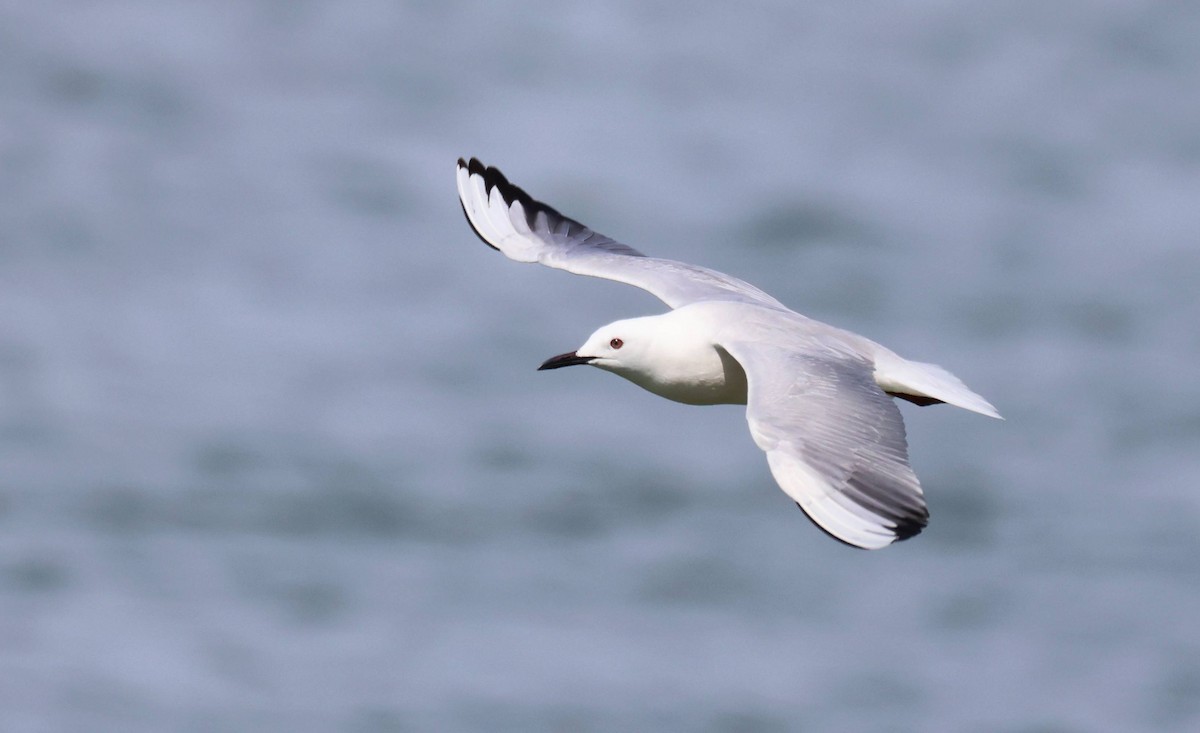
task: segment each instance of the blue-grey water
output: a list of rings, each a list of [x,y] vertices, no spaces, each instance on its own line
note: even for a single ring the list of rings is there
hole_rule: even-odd
[[[1124,2],[740,4],[128,1],[0,4],[0,731],[100,731],[1197,731],[1200,727],[1200,5]],[[747,278],[799,310],[952,369],[1007,415],[1002,424],[957,409],[903,407],[933,521],[921,537],[875,554],[849,550],[816,531],[776,487],[737,407],[695,408],[668,403],[598,370],[533,371],[543,358],[576,347],[598,324],[663,308],[639,290],[509,262],[478,243],[462,219],[453,185],[454,159],[475,154],[566,213],[655,255],[702,263]]]

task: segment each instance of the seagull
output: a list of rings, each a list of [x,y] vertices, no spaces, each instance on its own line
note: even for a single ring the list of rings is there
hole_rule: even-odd
[[[509,182],[499,170],[474,159],[457,161],[457,188],[465,217],[479,239],[510,259],[629,284],[647,290],[672,309],[663,314],[620,320],[599,328],[578,349],[548,358],[539,371],[584,364],[612,372],[661,397],[689,405],[744,404],[750,432],[780,487],[823,532],[846,545],[876,550],[916,535],[928,524],[928,512],[921,486],[909,464],[905,428],[894,397],[923,406],[943,403],[1002,420],[992,405],[938,365],[907,360],[865,337],[802,316],[755,286],[723,273],[687,263],[649,257],[558,212]]]

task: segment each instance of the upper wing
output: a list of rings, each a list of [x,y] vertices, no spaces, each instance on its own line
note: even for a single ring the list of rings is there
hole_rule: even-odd
[[[835,351],[798,351],[759,342],[721,343],[746,371],[748,387],[747,417],[754,440],[766,453],[771,471],[783,490],[828,534],[850,545],[873,550],[918,534],[927,523],[928,514],[919,482],[908,463],[905,429],[896,404],[873,381],[871,363],[859,357]]]
[[[782,308],[782,304],[757,288],[736,278],[705,268],[676,261],[646,257],[636,250],[592,230],[531,197],[520,188],[509,183],[501,172],[472,158],[469,163],[459,159],[457,165],[457,186],[463,210],[475,233],[486,243],[517,262],[535,262],[574,273],[619,281],[645,289],[673,308],[699,301],[715,300],[749,302]]]

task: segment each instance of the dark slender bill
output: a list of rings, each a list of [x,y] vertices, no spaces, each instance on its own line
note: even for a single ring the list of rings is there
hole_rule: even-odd
[[[538,367],[538,371],[543,370],[555,369],[568,366],[588,364],[594,357],[580,356],[573,352],[568,352],[550,358]]]

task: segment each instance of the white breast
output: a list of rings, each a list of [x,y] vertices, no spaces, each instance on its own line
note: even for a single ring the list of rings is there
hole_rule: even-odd
[[[722,349],[709,346],[704,351],[694,353],[693,358],[685,362],[677,362],[651,373],[618,373],[647,390],[664,398],[690,405],[747,404],[747,388],[745,372],[737,361]]]
[[[648,343],[632,362],[610,369],[648,391],[671,400],[692,405],[747,404],[747,387],[745,372],[737,361],[715,343],[715,334],[711,332],[710,323],[690,312],[699,309],[698,305],[676,310],[660,316],[638,319],[638,340]]]

